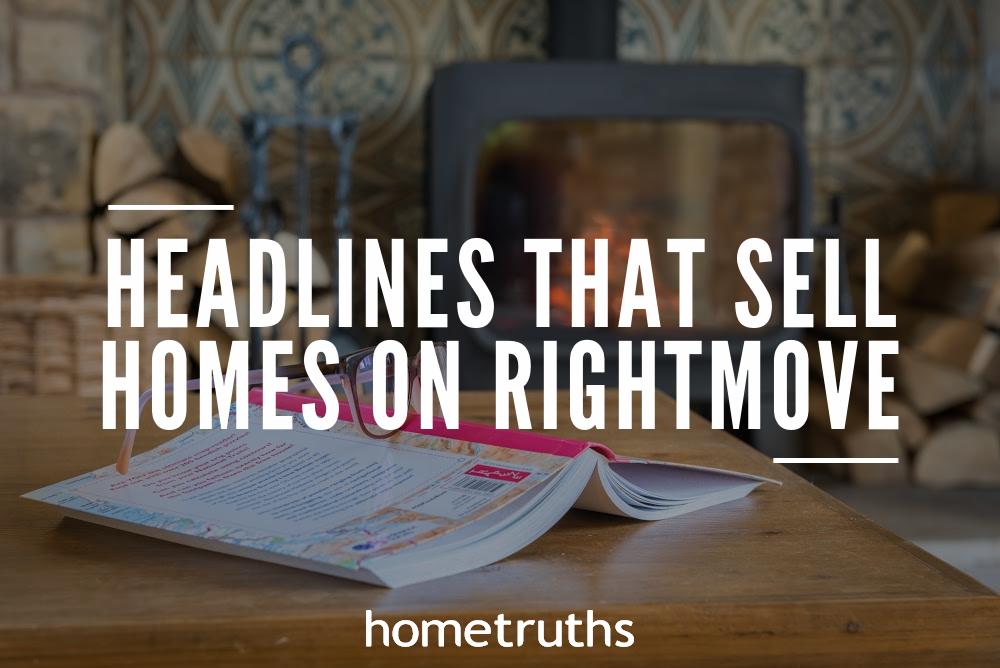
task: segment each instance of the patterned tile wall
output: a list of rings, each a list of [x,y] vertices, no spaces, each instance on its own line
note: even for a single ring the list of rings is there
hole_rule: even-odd
[[[356,169],[357,216],[381,229],[387,223],[406,237],[416,236],[422,227],[420,184],[422,176],[422,101],[434,67],[453,60],[544,57],[546,14],[544,0],[131,0],[126,11],[127,115],[145,127],[164,152],[178,126],[206,124],[241,151],[238,118],[246,109],[289,110],[291,90],[274,57],[284,34],[304,29],[318,36],[330,58],[310,89],[310,107],[318,113],[353,107],[365,123]],[[970,181],[980,164],[979,96],[982,60],[977,28],[980,0],[620,0],[619,52],[622,59],[663,62],[785,62],[805,66],[808,74],[808,136],[818,193],[880,191],[936,180]],[[285,137],[275,142],[276,188],[291,188],[290,142]],[[314,159],[320,175],[332,164],[318,139]]]
[[[361,114],[363,133],[357,153],[356,177],[363,210],[375,210],[418,187],[423,174],[422,103],[434,67],[453,60],[539,57],[545,25],[543,3],[522,0],[511,2],[432,0],[180,0],[135,0],[128,5],[126,31],[128,116],[143,125],[161,151],[168,151],[177,128],[192,124],[207,125],[240,151],[239,116],[251,108],[273,112],[292,111],[292,87],[276,58],[284,35],[305,30],[316,36],[328,57],[309,87],[309,111],[322,114],[350,108]],[[274,144],[280,180],[292,147],[286,136]],[[321,166],[328,161],[318,137],[316,163]]]
[[[362,117],[362,132],[353,169],[353,226],[356,238],[417,239],[424,229],[423,185],[423,101],[435,67],[454,60],[540,58],[546,24],[543,0],[132,0],[126,10],[126,58],[127,116],[143,126],[161,152],[169,153],[176,129],[189,125],[203,125],[212,129],[245,158],[239,127],[240,115],[252,109],[286,113],[293,108],[292,88],[276,57],[284,36],[305,30],[317,38],[328,58],[308,90],[310,111],[323,114],[351,108]],[[309,144],[313,181],[314,237],[324,240],[334,208],[335,155],[324,137],[318,136]],[[295,174],[291,136],[278,134],[272,142],[272,189],[292,209]]]
[[[807,129],[818,218],[825,216],[825,202],[831,193],[865,196],[933,182],[968,182],[975,179],[982,159],[980,118],[981,62],[978,21],[980,2],[976,0],[621,0],[618,52],[629,60],[676,62],[785,62],[807,68]]]
[[[167,151],[176,128],[191,124],[207,125],[242,152],[237,118],[248,109],[290,110],[291,90],[275,58],[283,36],[305,29],[319,38],[329,58],[309,91],[311,108],[318,113],[350,108],[359,112],[365,124],[355,166],[355,223],[358,236],[415,238],[423,231],[423,98],[435,66],[454,60],[542,58],[547,19],[544,0],[133,0],[127,4],[125,46],[127,114],[147,130],[160,150]],[[785,62],[804,66],[808,72],[807,129],[817,199],[821,204],[831,192],[878,193],[935,180],[972,181],[981,163],[979,100],[982,60],[977,28],[980,0],[620,0],[619,52],[622,59],[661,62]],[[322,215],[330,211],[333,157],[320,137],[313,143],[314,195]],[[274,188],[290,194],[294,178],[289,137],[278,137],[274,144]]]

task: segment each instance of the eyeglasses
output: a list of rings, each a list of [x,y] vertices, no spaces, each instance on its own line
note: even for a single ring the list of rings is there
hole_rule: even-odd
[[[349,354],[336,363],[321,363],[317,365],[324,378],[331,383],[340,383],[344,389],[354,422],[365,435],[377,439],[385,439],[398,432],[399,428],[387,430],[364,420],[361,406],[374,407],[376,396],[374,345]],[[397,371],[390,355],[386,361],[384,389],[385,410],[395,416],[396,410],[408,410],[411,406],[415,411],[420,412],[420,386],[421,352],[407,359],[406,377],[408,381],[405,401],[400,397],[400,406],[396,405],[397,397],[395,382]],[[305,364],[275,367],[275,377],[301,381],[289,387],[289,392],[303,391],[315,386],[309,379]],[[119,473],[127,473],[134,445],[136,429],[127,429],[116,466]],[[443,342],[433,342],[433,348],[442,377],[447,377],[447,348]],[[264,370],[248,371],[247,386],[262,384],[264,379]],[[138,410],[139,416],[152,396],[152,390],[148,390],[140,396]],[[201,390],[201,379],[191,379],[183,386],[186,391]],[[164,385],[164,392],[173,392],[176,388],[172,382]]]

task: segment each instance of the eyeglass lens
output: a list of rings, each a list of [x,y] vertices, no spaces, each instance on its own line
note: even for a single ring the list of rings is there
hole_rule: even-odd
[[[386,359],[384,372],[377,368],[374,352],[370,351],[358,360],[354,367],[353,386],[358,406],[375,406],[377,398],[383,401],[388,415],[394,415],[397,409],[406,411],[412,407],[415,411],[420,412],[420,370],[421,352],[411,360],[398,360],[390,354]],[[443,345],[435,345],[434,349],[442,377],[446,377],[447,360],[446,349]],[[377,437],[388,435],[396,431],[383,429],[371,421],[365,420],[363,426],[364,430]],[[375,381],[381,377],[385,378],[384,384]]]

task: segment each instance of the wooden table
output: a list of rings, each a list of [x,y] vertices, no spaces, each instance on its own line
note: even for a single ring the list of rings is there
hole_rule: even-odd
[[[503,562],[469,573],[397,590],[387,590],[283,567],[198,550],[63,518],[56,509],[16,497],[24,492],[114,462],[121,435],[102,431],[100,400],[0,397],[0,664],[63,665],[342,665],[403,659],[415,665],[593,664],[600,662],[683,665],[918,665],[1000,665],[1000,597],[984,586],[877,525],[697,417],[689,430],[675,431],[673,401],[658,397],[656,432],[610,430],[586,434],[623,453],[659,459],[719,466],[783,479],[784,487],[766,486],[743,500],[668,521],[645,523],[575,510],[542,539]],[[560,619],[592,609],[601,619],[632,619],[635,643],[631,648],[542,649],[530,639],[531,647],[365,649],[364,618],[368,608],[380,619],[493,619],[502,611],[508,619]],[[460,402],[464,419],[493,422],[493,394],[466,394]],[[151,446],[167,438],[147,417],[140,432],[140,446]],[[581,437],[569,424],[567,397],[561,396],[560,434]],[[617,425],[615,394],[608,392],[607,425]],[[532,395],[533,424],[541,426],[541,395]]]

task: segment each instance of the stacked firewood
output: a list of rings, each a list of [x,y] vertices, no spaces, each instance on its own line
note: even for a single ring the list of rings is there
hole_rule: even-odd
[[[163,161],[140,129],[133,124],[113,124],[100,138],[95,150],[93,192],[97,206],[92,230],[96,275],[107,275],[108,239],[122,239],[122,272],[131,273],[131,243],[142,238],[146,281],[155,286],[159,238],[182,238],[188,240],[188,253],[174,256],[170,271],[183,276],[184,289],[174,293],[173,313],[196,314],[201,291],[212,286],[202,286],[209,239],[221,238],[226,240],[238,314],[238,326],[226,326],[222,311],[213,311],[210,326],[198,329],[192,316],[182,342],[197,363],[201,340],[216,341],[221,359],[227,359],[232,340],[248,340],[249,268],[249,239],[234,211],[183,211],[109,210],[109,204],[174,205],[235,204],[241,195],[237,166],[228,147],[205,128],[193,127],[179,131],[172,157]],[[285,317],[277,328],[267,328],[263,338],[294,341],[294,353],[278,361],[287,364],[301,358],[300,335],[297,325],[298,237],[283,230],[274,237],[284,250],[286,269]],[[312,261],[313,313],[332,315],[334,306],[329,265],[314,247]],[[305,330],[305,344],[327,335],[326,328]],[[265,306],[270,303],[269,289],[265,287]]]
[[[843,340],[861,339],[845,430],[830,431],[824,387],[816,382],[810,390],[810,420],[806,442],[813,456],[899,457],[901,464],[853,464],[834,468],[858,484],[903,484],[911,481],[924,486],[1000,485],[1000,228],[1000,196],[992,192],[947,190],[933,193],[923,219],[907,231],[880,240],[880,312],[896,314],[896,329],[864,329],[864,252],[859,252],[849,266],[858,329],[817,331],[816,339],[833,339],[835,351],[843,351]],[[899,417],[898,431],[872,431],[868,429],[868,392],[864,377],[868,370],[867,340],[899,340],[899,356],[885,358],[888,373],[894,376],[895,393],[886,396],[883,413]]]

